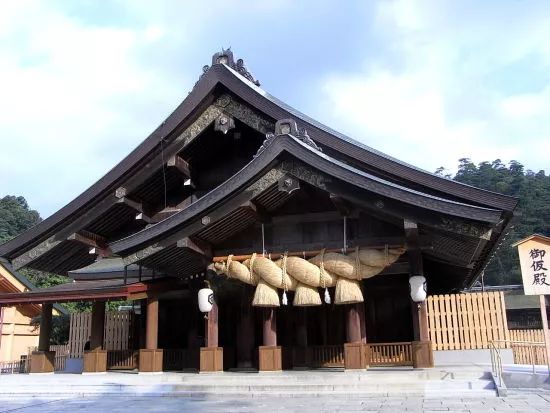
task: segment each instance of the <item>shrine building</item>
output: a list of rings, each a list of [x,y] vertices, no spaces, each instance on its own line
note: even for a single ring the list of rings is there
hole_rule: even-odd
[[[137,367],[142,372],[160,372],[174,354],[182,354],[181,370],[217,371],[239,369],[274,371],[285,369],[335,367],[363,369],[381,362],[422,367],[434,366],[425,301],[426,295],[458,292],[472,285],[483,271],[510,224],[518,199],[456,182],[406,164],[335,131],[270,95],[229,49],[215,54],[187,97],[150,136],[95,184],[61,209],[20,236],[0,246],[0,256],[16,270],[24,267],[72,277],[74,281],[60,286],[21,292],[0,293],[0,307],[39,305],[42,312],[39,347],[32,357],[32,372],[53,371],[53,360],[49,347],[53,303],[88,301],[93,303],[90,349],[84,353],[84,372],[102,372],[108,368],[104,337],[105,306],[109,300],[128,300],[141,310],[134,346],[139,355]]]

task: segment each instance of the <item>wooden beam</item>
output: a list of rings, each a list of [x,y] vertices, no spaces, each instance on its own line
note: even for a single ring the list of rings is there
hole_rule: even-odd
[[[119,198],[116,202],[116,203],[125,205],[139,212],[144,212],[143,204],[140,202],[131,199],[125,196],[126,197]]]
[[[331,201],[343,217],[344,216],[349,216],[351,212],[352,208],[350,204],[345,200],[341,197],[335,194],[330,194],[330,199]]]
[[[95,234],[89,233],[85,235],[77,232],[78,233],[73,233],[67,237],[67,240],[77,242],[89,246],[93,248],[103,249],[107,248],[107,242],[105,238],[101,236]]]
[[[410,267],[411,275],[422,275],[424,274],[422,257],[420,247],[418,227],[417,223],[406,219],[405,218],[404,223],[405,236],[407,244],[407,251],[409,258]]]
[[[166,165],[170,168],[173,168],[179,171],[185,176],[189,178],[191,177],[190,167],[187,161],[182,158],[178,155],[172,155],[168,160]]]
[[[240,206],[244,208],[248,209],[253,212],[256,217],[256,220],[261,223],[265,223],[270,222],[271,218],[265,209],[260,205],[252,201],[247,201]]]
[[[63,242],[63,239],[58,239],[55,235],[46,240],[22,254],[18,256],[12,260],[12,265],[14,270],[18,270],[22,268],[54,248],[62,242]]]
[[[176,246],[179,248],[186,248],[196,252],[201,255],[208,257],[212,257],[212,248],[210,244],[196,237],[187,237],[177,241]]]
[[[135,217],[136,222],[137,221],[141,221],[147,224],[153,224],[157,222],[152,218],[142,212],[138,212]]]

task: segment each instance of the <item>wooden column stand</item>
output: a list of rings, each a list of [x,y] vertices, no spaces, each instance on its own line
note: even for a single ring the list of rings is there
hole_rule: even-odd
[[[267,307],[262,309],[263,321],[263,346],[259,346],[259,371],[282,371],[282,360],[281,347],[277,345],[276,316],[276,309]]]
[[[218,346],[218,305],[214,301],[211,311],[205,315],[205,325],[206,347],[201,347],[200,352],[200,372],[216,372],[223,371],[223,348]]]
[[[368,367],[368,360],[369,356],[368,351],[368,347],[362,342],[361,311],[359,305],[363,305],[363,303],[359,303],[357,304],[350,304],[346,305],[346,342],[344,345],[344,354],[345,370],[351,370],[364,369]]]
[[[157,297],[147,297],[146,314],[146,349],[140,349],[139,356],[139,373],[151,373],[162,372],[163,358],[163,353],[162,349],[158,349],[158,322],[159,302]]]
[[[31,359],[30,373],[54,373],[55,357],[55,351],[49,351],[49,347],[51,332],[53,303],[44,303],[42,306],[38,350],[32,352]]]
[[[92,304],[91,336],[90,339],[90,350],[84,352],[84,360],[83,373],[102,373],[107,371],[107,351],[103,349],[105,314],[106,301],[98,301]]]

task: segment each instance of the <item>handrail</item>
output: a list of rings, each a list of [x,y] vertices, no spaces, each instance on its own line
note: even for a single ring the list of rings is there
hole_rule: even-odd
[[[543,342],[519,341],[513,340],[492,340],[489,344],[491,352],[491,356],[493,373],[498,374],[501,381],[502,369],[502,360],[500,354],[500,349],[494,344],[500,344],[504,343],[505,345],[509,343],[511,347],[515,345],[528,347],[531,354],[532,368],[532,372],[535,373],[536,371],[537,359],[535,349],[541,347],[545,349],[547,345]],[[547,360],[547,366],[550,373],[550,360]],[[499,368],[501,370],[494,370]]]
[[[500,354],[500,350],[495,345],[495,341],[491,341],[489,344],[491,359],[491,365],[493,377],[498,379],[498,387],[502,387],[503,380],[502,379],[503,372],[502,363],[502,359]]]

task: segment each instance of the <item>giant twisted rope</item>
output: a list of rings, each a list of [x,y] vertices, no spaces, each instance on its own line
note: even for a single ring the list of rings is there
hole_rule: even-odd
[[[304,306],[322,304],[316,288],[324,288],[327,297],[326,287],[336,287],[335,303],[339,304],[363,301],[359,280],[369,278],[378,274],[394,262],[405,252],[404,248],[386,248],[382,250],[371,248],[357,248],[349,255],[333,252],[323,252],[308,260],[294,256],[285,256],[273,262],[270,258],[253,254],[250,259],[240,262],[232,260],[232,256],[228,257],[227,261],[212,264],[216,272],[251,285],[257,286],[253,305],[262,306],[280,306],[276,289],[282,289],[286,300],[286,291],[296,291],[293,305]]]

